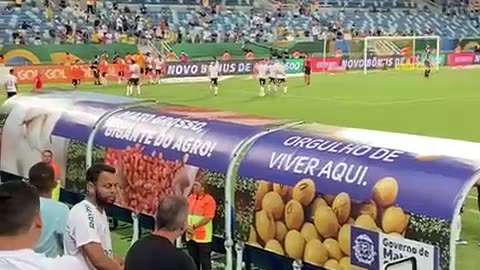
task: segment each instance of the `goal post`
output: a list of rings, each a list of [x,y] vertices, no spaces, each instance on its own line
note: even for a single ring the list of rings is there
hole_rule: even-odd
[[[390,63],[383,63],[380,65],[385,65],[396,68],[398,64],[403,64],[410,63],[415,65],[419,64],[423,64],[423,57],[425,48],[429,45],[432,49],[432,56],[435,57],[433,64],[435,70],[439,70],[440,62],[440,36],[370,36],[364,38],[363,46],[364,74],[367,74],[368,70],[371,65],[367,64],[369,60],[378,59],[381,61],[385,61],[390,60]]]

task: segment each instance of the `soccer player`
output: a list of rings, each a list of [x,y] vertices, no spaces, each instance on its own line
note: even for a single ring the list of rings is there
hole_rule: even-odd
[[[265,88],[266,82],[268,75],[268,66],[267,68],[268,60],[266,59],[263,60],[257,63],[255,72],[256,72],[259,81],[260,89],[259,87],[260,95],[261,97],[265,96]]]
[[[16,95],[17,93],[18,88],[17,85],[17,78],[14,74],[14,70],[12,69],[10,69],[5,81],[5,89],[7,93],[7,99]]]
[[[153,58],[150,53],[151,52],[147,52],[145,58],[145,79],[149,81],[150,84],[153,84],[153,75],[154,77],[153,70]]]
[[[210,89],[211,93],[213,90],[214,95],[217,96],[218,94],[218,79],[220,71],[220,66],[215,57],[214,60],[209,64],[208,69],[208,75],[210,79]]]
[[[424,53],[424,64],[425,68],[424,75],[427,79],[428,78],[430,77],[431,69],[431,55],[432,51],[430,46],[428,44],[427,46]]]
[[[91,70],[93,71],[94,79],[94,85],[101,85],[100,78],[100,72],[97,61],[94,61],[90,66]]]
[[[140,95],[141,93],[140,84],[139,80],[140,80],[141,69],[139,65],[133,60],[132,59],[129,69],[130,78],[127,87],[127,96],[131,96],[134,94],[133,89],[134,86],[136,86],[137,94]]]
[[[37,92],[41,92],[43,88],[43,77],[41,72],[40,72],[35,76],[33,84],[33,91],[39,93]]]
[[[107,270],[121,270],[123,262],[113,258],[112,244],[108,220],[105,209],[114,204],[116,197],[118,182],[115,168],[109,166],[104,164],[95,164],[88,169],[86,174],[87,192],[85,199],[74,206],[70,211],[67,222],[64,239],[65,253],[74,256],[84,264],[90,270],[98,269]]]
[[[116,68],[118,76],[118,84],[121,84],[123,80],[124,82],[125,77],[125,73],[126,63],[124,59],[117,55],[114,61],[115,65],[116,63]]]
[[[160,56],[157,57],[156,56],[153,62],[153,65],[155,69],[155,83],[160,84],[161,82],[163,66],[164,66],[164,61],[162,57]]]
[[[276,77],[276,86],[275,88],[283,86],[283,90],[284,94],[287,94],[288,90],[287,84],[286,81],[286,74],[285,67],[286,61],[287,60],[283,59],[282,60],[276,63],[274,68]]]
[[[304,67],[304,79],[306,86],[309,86],[310,84],[311,66],[311,62],[309,57],[308,54],[305,54]]]
[[[274,86],[276,82],[275,77],[275,67],[274,62],[272,58],[270,58],[270,59],[267,63],[267,73],[268,77],[267,92],[270,92],[272,85]]]
[[[79,61],[77,60],[73,66],[71,67],[72,85],[73,85],[75,89],[76,87],[77,89],[80,84],[81,80],[83,76],[83,71],[79,65],[78,66]]]
[[[109,65],[107,59],[108,58],[103,57],[102,58],[99,63],[99,68],[101,76],[101,80],[100,78],[102,84],[107,85],[108,81],[107,82],[107,77]]]

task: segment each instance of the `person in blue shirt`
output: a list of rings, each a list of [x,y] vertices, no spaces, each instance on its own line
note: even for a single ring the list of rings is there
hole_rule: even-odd
[[[44,254],[48,257],[54,258],[63,255],[63,236],[66,225],[69,212],[69,208],[64,204],[52,199],[52,192],[58,183],[55,180],[53,168],[48,164],[44,162],[39,162],[31,167],[29,171],[29,183],[36,187],[40,195],[40,212],[43,223],[41,236],[34,250],[38,253]]]

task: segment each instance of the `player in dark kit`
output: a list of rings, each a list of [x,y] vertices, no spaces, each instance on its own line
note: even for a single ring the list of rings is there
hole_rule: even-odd
[[[94,77],[94,85],[101,85],[100,78],[100,72],[99,68],[98,63],[99,62],[95,61],[91,64],[90,69],[92,70]]]
[[[427,78],[429,78],[431,71],[431,55],[432,51],[429,45],[427,45],[427,46],[424,53],[424,65],[425,69],[424,72],[424,76]]]
[[[310,84],[311,66],[311,61],[307,54],[305,54],[304,67],[304,81],[307,86],[311,85]]]

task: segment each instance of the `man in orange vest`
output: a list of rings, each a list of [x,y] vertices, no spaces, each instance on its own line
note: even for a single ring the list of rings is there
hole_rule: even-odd
[[[53,169],[54,173],[55,180],[57,183],[56,187],[52,190],[52,199],[58,201],[59,201],[60,196],[61,180],[60,170],[58,165],[53,161],[53,153],[52,151],[47,149],[42,152],[42,158],[41,156],[42,161],[49,165]]]
[[[199,270],[212,270],[211,259],[211,245],[213,237],[213,220],[215,216],[216,208],[216,203],[213,197],[207,193],[206,193],[204,185],[201,181],[196,181],[193,186],[193,192],[188,198],[189,209],[188,228],[186,237],[188,250],[190,255],[193,259]]]

